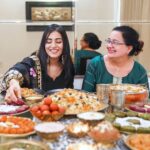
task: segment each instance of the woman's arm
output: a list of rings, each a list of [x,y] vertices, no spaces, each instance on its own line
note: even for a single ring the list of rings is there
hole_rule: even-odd
[[[30,74],[30,69],[34,64],[33,60],[30,58],[25,58],[23,61],[18,63],[8,70],[5,74],[3,78],[2,82],[1,86],[2,84],[1,92],[4,91],[6,91],[6,96],[5,98],[10,100],[11,98],[13,102],[14,101],[16,100],[16,99],[21,97],[20,85],[21,86],[30,87],[31,84],[30,83],[31,79]]]

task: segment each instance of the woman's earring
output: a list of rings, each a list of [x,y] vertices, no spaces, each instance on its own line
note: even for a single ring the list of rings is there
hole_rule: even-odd
[[[61,58],[62,59],[62,63],[64,66],[64,58],[63,54]]]

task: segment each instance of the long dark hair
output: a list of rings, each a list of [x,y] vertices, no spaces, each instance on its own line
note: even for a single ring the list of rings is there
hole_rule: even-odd
[[[139,54],[141,52],[144,45],[144,42],[140,40],[139,39],[139,34],[136,30],[129,26],[124,26],[124,25],[122,26],[118,26],[113,29],[113,30],[121,32],[124,40],[125,44],[129,46],[133,46],[133,47],[129,54],[127,55],[131,56],[135,55],[135,56]]]
[[[63,64],[64,69],[65,73],[65,79],[69,79],[73,74],[74,70],[71,69],[73,69],[73,65],[70,54],[70,47],[68,38],[66,32],[62,26],[55,24],[51,24],[53,25],[48,26],[45,30],[43,34],[39,50],[37,55],[38,55],[39,58],[41,63],[42,70],[47,71],[47,66],[48,56],[45,50],[45,45],[47,41],[48,36],[53,32],[56,31],[60,33],[62,37],[63,43],[63,51],[59,61]]]

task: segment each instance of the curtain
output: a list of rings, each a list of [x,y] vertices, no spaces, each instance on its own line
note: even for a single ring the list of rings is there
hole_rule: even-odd
[[[150,0],[120,0],[120,24],[122,25],[124,25],[122,24],[131,26],[139,32],[140,36],[140,39],[145,42],[144,43],[143,53],[142,53],[137,57],[136,58],[140,63],[144,65],[145,68],[150,71],[149,59],[150,55],[149,57],[150,49],[149,51],[150,45]]]

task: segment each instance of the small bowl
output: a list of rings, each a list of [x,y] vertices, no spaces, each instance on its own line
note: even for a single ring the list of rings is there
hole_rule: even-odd
[[[61,113],[55,114],[52,115],[52,114],[47,115],[37,116],[31,111],[30,111],[33,116],[39,120],[45,122],[57,121],[61,119],[61,118],[65,115]]]
[[[99,123],[99,121],[103,120],[105,116],[103,113],[97,112],[84,112],[86,113],[81,113],[76,116],[80,119],[80,120],[89,124],[90,125],[97,125],[95,124]]]
[[[43,123],[39,123],[39,124],[35,126],[35,130],[39,136],[43,138],[44,139],[48,140],[52,140],[52,141],[57,139],[63,132],[63,131],[65,128],[66,127],[62,124],[57,122],[45,122]]]
[[[76,122],[72,123],[67,126],[67,130],[68,134],[74,137],[77,137],[78,138],[86,136],[88,132],[90,129],[89,125],[87,123],[79,122]]]
[[[120,137],[120,133],[117,129],[113,127],[111,123],[107,121],[104,121],[100,123],[92,129],[90,131],[88,134],[91,138],[93,138],[96,142],[106,144],[111,144],[113,145]]]
[[[58,110],[57,111],[55,110],[51,111],[53,110],[51,110],[49,105],[46,106],[48,106],[48,110],[44,110],[43,107],[44,106],[46,105],[41,103],[38,104],[37,105],[35,104],[34,106],[30,107],[30,111],[32,115],[36,118],[41,121],[46,122],[56,121],[60,119],[64,116],[65,110],[65,108],[63,112],[59,110],[61,108],[63,107],[58,106]]]
[[[120,91],[120,90],[125,92],[124,95],[125,102],[125,106],[129,106],[128,105],[142,102],[146,102],[148,98],[149,94],[149,92],[147,88],[148,87],[141,86],[143,85],[127,84],[117,84],[115,85],[116,84],[110,86],[110,102],[114,101],[113,100],[112,90],[113,91]]]
[[[32,96],[29,96],[25,98],[26,103],[29,105],[33,105],[37,103],[41,102],[44,97],[43,95],[36,95]]]

